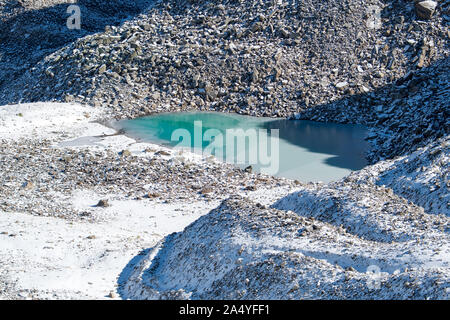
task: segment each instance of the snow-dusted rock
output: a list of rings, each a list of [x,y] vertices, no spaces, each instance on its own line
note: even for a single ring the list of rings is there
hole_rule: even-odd
[[[351,175],[349,179],[356,179],[360,181],[369,181],[378,185],[383,185],[393,190],[393,192],[424,208],[427,213],[438,214],[443,214],[450,217],[450,183],[448,179],[450,172],[450,137],[447,136],[408,155],[392,160],[382,161],[377,163]]]
[[[383,213],[385,206],[366,200],[365,208],[355,200],[348,200],[348,206],[338,206],[322,209],[323,197],[295,193],[275,205],[283,210],[261,208],[247,199],[235,198],[224,201],[221,205],[186,228],[183,232],[170,235],[156,247],[146,253],[123,284],[122,294],[124,298],[139,299],[312,299],[388,299],[425,298],[446,299],[449,282],[449,236],[439,229],[448,219],[417,214],[413,221],[411,216],[418,208],[407,206]],[[384,235],[378,224],[395,223],[388,215],[394,216],[399,231],[392,230]],[[383,197],[383,191],[373,193],[372,198]],[[351,191],[340,197],[344,200]],[[377,222],[377,214],[384,214]],[[395,201],[395,195],[391,195],[391,201]]]

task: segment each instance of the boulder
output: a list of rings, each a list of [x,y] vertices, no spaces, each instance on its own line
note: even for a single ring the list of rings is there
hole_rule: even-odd
[[[426,1],[420,1],[415,3],[415,5],[416,13],[419,18],[426,19],[430,19],[433,15],[437,6],[437,2],[428,0]]]

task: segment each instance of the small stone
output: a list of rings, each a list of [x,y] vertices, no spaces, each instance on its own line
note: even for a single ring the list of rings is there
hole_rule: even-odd
[[[201,194],[208,194],[213,192],[213,189],[210,187],[206,187],[201,190]]]
[[[151,199],[160,197],[161,195],[158,193],[153,192],[149,192],[147,195],[147,198]]]
[[[262,29],[262,24],[259,22],[255,22],[251,27],[251,31],[254,32],[256,32]]]
[[[344,82],[340,82],[335,85],[337,89],[342,90],[343,90],[348,86],[348,82],[346,81],[342,81]]]
[[[370,92],[370,89],[363,85],[362,86],[361,84],[360,89],[362,93],[366,93]]]
[[[26,182],[22,185],[22,188],[25,190],[30,190],[34,188],[34,184],[31,182],[28,181]]]
[[[416,2],[415,5],[416,13],[419,18],[426,19],[430,19],[433,15],[437,6],[437,2],[433,1],[419,1],[421,2]]]
[[[247,167],[243,170],[248,173],[252,173],[253,169],[253,168],[251,165]]]
[[[172,154],[168,152],[163,150],[161,150],[155,153],[155,155],[158,155],[169,156]]]
[[[68,94],[66,94],[64,98],[65,102],[66,102],[68,103],[73,101],[74,99],[74,97],[72,95]]]
[[[101,74],[105,72],[106,72],[106,65],[104,64],[100,66],[98,70],[98,73]]]
[[[143,96],[138,94],[139,93],[132,92],[131,94],[134,98],[139,99],[143,99],[144,97]]]
[[[110,206],[108,200],[100,200],[96,206],[99,207],[105,208]]]
[[[45,72],[46,75],[52,78],[54,77],[54,73],[49,69],[48,68]]]
[[[121,156],[126,157],[131,156],[131,152],[130,151],[125,149],[126,150],[121,151],[120,154]]]
[[[289,38],[290,34],[287,30],[283,29],[281,29],[280,32],[282,37],[285,38]]]

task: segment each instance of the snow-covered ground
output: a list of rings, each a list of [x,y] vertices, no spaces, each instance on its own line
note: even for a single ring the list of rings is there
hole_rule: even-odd
[[[377,163],[332,184],[298,184],[256,176],[253,180],[246,176],[236,176],[236,188],[219,195],[220,185],[200,197],[193,197],[188,189],[174,192],[177,197],[128,195],[120,179],[102,187],[36,177],[41,181],[22,184],[30,174],[24,165],[48,175],[46,167],[53,177],[57,177],[51,162],[36,163],[26,159],[28,150],[46,153],[35,146],[45,142],[52,149],[64,152],[70,150],[87,157],[93,154],[111,153],[116,155],[125,150],[138,157],[154,156],[161,147],[136,141],[100,124],[105,110],[74,104],[39,103],[23,105],[0,106],[0,143],[11,144],[9,161],[22,161],[27,172],[0,172],[2,198],[0,204],[0,299],[68,299],[237,298],[294,298],[339,298],[448,299],[450,272],[450,249],[448,201],[448,139],[442,139],[405,157]],[[195,173],[202,189],[200,170],[209,170],[208,175],[224,180],[225,175],[200,156],[187,153],[181,156],[190,161],[180,167]],[[61,189],[43,190],[42,181],[65,184]],[[171,165],[180,155],[169,152],[164,158],[163,165]],[[33,209],[38,205],[58,208],[58,214]],[[245,190],[244,186],[261,181],[256,191]],[[10,210],[19,201],[27,204],[23,210]],[[142,189],[147,192],[162,182],[157,180]],[[40,156],[61,161],[57,153]],[[107,199],[109,206],[97,206],[99,199]],[[0,154],[0,164],[5,167],[6,154]],[[134,174],[125,167],[118,175]],[[37,203],[41,194],[48,202]],[[95,165],[100,157],[88,163]],[[231,170],[226,176],[237,173]]]
[[[68,138],[81,135],[95,135],[113,133],[114,131],[103,126],[91,122],[97,118],[105,111],[100,108],[93,108],[77,104],[53,103],[35,103],[33,104],[7,105],[0,107],[0,135],[2,139],[18,139],[22,138],[35,139],[55,139]]]
[[[17,295],[24,298],[91,298],[98,299],[109,297],[110,292],[116,292],[119,275],[123,272],[130,260],[142,250],[152,246],[165,235],[182,230],[185,226],[210,210],[215,205],[207,206],[201,203],[188,207],[183,204],[162,204],[150,202],[111,202],[111,207],[104,209],[111,218],[102,223],[74,222],[52,217],[37,217],[22,213],[0,213],[0,259],[4,277],[9,277],[8,281],[16,283]],[[74,204],[80,207],[89,207],[95,204],[96,196],[88,193],[81,193],[74,196]]]
[[[148,198],[138,202],[133,200],[111,200],[107,208],[93,208],[102,197],[91,190],[75,190],[69,200],[75,210],[95,210],[102,218],[102,222],[74,221],[52,217],[33,216],[25,212],[0,212],[0,298],[50,298],[103,298],[118,297],[117,290],[118,278],[132,258],[142,250],[152,246],[168,234],[179,231],[202,215],[218,205],[218,202],[192,202],[166,203]],[[127,147],[132,150],[143,146],[125,136],[111,136],[100,139],[98,135],[110,135],[116,131],[92,121],[102,115],[102,110],[75,104],[64,104],[39,103],[23,105],[12,105],[0,107],[0,139],[9,140],[26,139],[31,140],[50,139],[58,148],[87,146],[93,150],[106,149],[121,150]]]
[[[168,203],[164,198],[144,198],[137,201],[133,198],[118,197],[123,191],[98,193],[90,188],[78,188],[63,194],[53,192],[50,197],[57,207],[78,212],[88,212],[93,219],[83,219],[69,215],[61,217],[36,215],[29,211],[20,212],[0,211],[0,298],[17,299],[86,299],[120,298],[117,288],[121,275],[127,274],[127,266],[140,251],[152,247],[170,233],[181,231],[188,225],[220,204],[219,200],[210,199],[206,201],[187,198]],[[98,152],[107,151],[119,152],[125,149],[139,156],[142,149],[167,150],[156,145],[138,142],[124,135],[117,135],[116,131],[99,123],[105,110],[76,104],[54,103],[35,103],[33,104],[9,105],[0,107],[0,139],[3,143],[15,141],[20,145],[34,145],[48,140],[51,148]],[[186,153],[182,156],[194,164],[206,161],[196,154]],[[33,203],[32,195],[20,187],[16,191]],[[253,194],[255,199],[266,198],[267,190],[261,189]],[[109,207],[96,207],[99,199],[108,199]],[[1,183],[10,183],[4,172],[0,172]],[[19,149],[16,156],[28,156]],[[165,156],[169,161],[178,155]],[[270,190],[271,194],[285,189]],[[21,177],[20,171],[15,180]]]
[[[372,185],[352,185],[340,182],[329,186],[311,185],[283,197],[270,208],[263,208],[250,199],[237,197],[224,201],[220,206],[196,221],[182,232],[168,236],[139,260],[121,292],[124,297],[136,299],[323,299],[450,299],[450,238],[448,234],[448,218],[443,215],[431,215],[423,212],[422,208],[411,205],[385,188]]]

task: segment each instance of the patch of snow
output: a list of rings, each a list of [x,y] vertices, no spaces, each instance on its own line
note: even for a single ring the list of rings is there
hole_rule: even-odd
[[[324,222],[289,211],[259,208],[249,199],[234,197],[187,227],[183,232],[170,235],[152,249],[142,252],[131,273],[121,283],[121,293],[124,297],[134,299],[349,299],[446,299],[449,285],[449,237],[445,233],[433,232],[420,241],[421,237],[404,242],[381,242],[362,239],[332,222]],[[432,253],[441,250],[445,253],[436,256]]]

